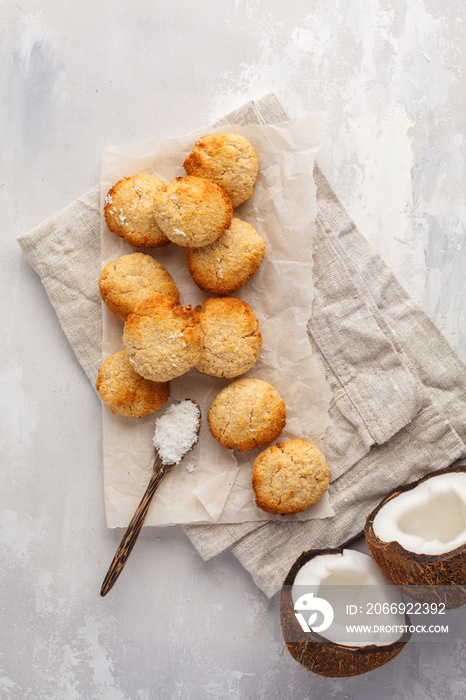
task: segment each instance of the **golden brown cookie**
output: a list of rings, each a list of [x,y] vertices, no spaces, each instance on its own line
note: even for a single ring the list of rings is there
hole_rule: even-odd
[[[196,364],[200,358],[202,343],[202,334],[200,322],[201,307],[181,306],[173,297],[166,295],[156,295],[140,302],[126,320],[123,335],[123,341],[131,362],[135,370],[144,377],[158,382],[167,381],[183,374]]]
[[[258,160],[257,155],[251,143],[245,138],[234,132],[205,135],[197,141],[191,153],[184,162],[184,167],[188,175],[193,175],[205,177],[214,181],[224,190],[231,200],[233,207],[236,207],[253,195],[253,188],[258,176]]]
[[[163,265],[147,254],[141,253],[133,253],[120,257],[114,261],[109,262],[104,268],[99,279],[99,287],[101,298],[114,315],[123,320],[131,313],[139,302],[148,297],[157,294],[167,294],[178,300],[179,292],[171,276]]]
[[[252,485],[255,493],[257,506],[267,512],[279,514],[292,514],[297,513],[318,502],[328,488],[329,473],[325,459],[319,450],[310,442],[299,439],[295,439],[266,448],[259,454],[254,463],[252,478]]]
[[[228,449],[251,450],[259,446],[268,444],[278,437],[285,425],[286,419],[286,408],[284,402],[276,390],[267,382],[254,378],[241,378],[236,380],[222,390],[212,402],[208,414],[208,422],[213,437],[221,444]]]
[[[255,274],[264,258],[266,249],[264,241],[252,225],[233,216],[231,226],[218,239],[209,245],[199,248],[188,248],[187,254],[188,268],[193,279],[199,288],[209,293],[224,295],[230,294],[237,290],[250,278]]]
[[[110,189],[105,200],[104,215],[108,228],[114,233],[123,238],[132,246],[147,248],[165,246],[170,242],[156,222],[154,216],[153,207],[156,193],[165,189],[165,183],[155,176],[143,173],[120,180]]]
[[[170,395],[170,387],[168,382],[157,383],[143,378],[134,370],[126,352],[120,351],[105,360],[99,370],[96,386],[104,403],[111,409],[112,413],[124,416],[139,417],[155,412],[166,403]]]
[[[199,247],[207,245],[217,239],[231,225],[232,211],[231,202],[220,187],[208,179],[197,177],[179,177],[167,184],[166,189],[157,192],[154,202],[154,215],[157,223],[169,239],[181,246]]]
[[[204,303],[204,310],[200,316],[203,335],[203,345],[200,358],[196,366],[199,371],[216,377],[233,378],[246,372],[255,364],[262,344],[262,337],[258,329],[258,320],[251,308],[245,301],[232,297],[208,298]]]

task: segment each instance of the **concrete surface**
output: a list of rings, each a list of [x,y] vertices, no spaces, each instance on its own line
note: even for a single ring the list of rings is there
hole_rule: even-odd
[[[349,213],[406,287],[443,332],[462,359],[466,361],[465,280],[465,4],[460,0],[440,3],[429,0],[257,0],[183,0],[125,1],[7,0],[2,5],[1,43],[2,201],[1,287],[2,407],[1,614],[0,697],[10,700],[166,700],[365,698],[463,699],[466,658],[463,617],[449,614],[452,631],[447,640],[412,641],[397,659],[371,674],[344,681],[312,677],[283,650],[274,615],[274,601],[268,601],[228,551],[204,564],[180,528],[144,531],[119,584],[105,600],[99,597],[100,583],[122,533],[107,530],[104,522],[99,402],[74,357],[39,280],[23,258],[15,239],[97,183],[104,146],[178,136],[210,122],[247,100],[275,91],[291,116],[325,109],[329,120],[318,161]]]

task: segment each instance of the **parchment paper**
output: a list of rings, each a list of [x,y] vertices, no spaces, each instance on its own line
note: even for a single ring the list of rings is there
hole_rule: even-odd
[[[312,173],[323,127],[323,115],[308,115],[272,126],[225,126],[200,130],[183,138],[131,146],[114,147],[104,151],[101,178],[101,210],[109,188],[122,177],[144,172],[151,173],[166,181],[186,174],[182,165],[197,138],[207,133],[233,130],[249,139],[257,150],[260,172],[252,198],[234,210],[234,216],[251,223],[266,242],[267,254],[259,270],[235,295],[249,303],[259,319],[263,345],[257,364],[245,375],[264,379],[275,387],[287,405],[287,424],[278,441],[300,437],[313,442],[322,448],[321,440],[328,422],[329,388],[312,354],[306,331],[312,303],[312,245],[316,212],[315,186]],[[171,396],[169,404],[182,398],[193,398],[199,402],[204,420],[198,445],[165,479],[154,496],[145,524],[159,526],[180,523],[233,523],[262,520],[303,520],[330,517],[333,513],[327,494],[314,506],[295,516],[269,515],[256,506],[251,485],[252,464],[260,449],[242,453],[226,450],[212,438],[207,423],[207,412],[213,398],[231,381],[211,377],[194,370],[171,381]],[[105,502],[108,527],[127,526],[147,485],[154,459],[152,442],[156,413],[138,420],[117,416],[103,405],[103,435]],[[209,297],[193,283],[187,268],[185,248],[171,244],[165,248],[147,251],[163,264],[172,275],[180,291],[180,303],[195,306]],[[122,348],[123,323],[103,307],[103,358]],[[136,250],[108,230],[101,213],[102,264]]]

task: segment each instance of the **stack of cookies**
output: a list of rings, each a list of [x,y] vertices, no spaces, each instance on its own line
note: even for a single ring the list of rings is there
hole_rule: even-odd
[[[203,136],[183,163],[187,175],[165,183],[153,175],[143,173],[120,180],[109,191],[105,201],[104,216],[109,229],[139,251],[124,255],[106,265],[98,281],[102,299],[112,313],[124,322],[123,343],[125,349],[109,357],[100,368],[96,385],[102,399],[114,413],[125,416],[140,417],[156,411],[169,399],[171,380],[193,369],[211,376],[235,380],[223,389],[211,404],[208,415],[209,427],[214,438],[227,449],[250,450],[272,443],[286,426],[285,402],[269,383],[255,378],[237,378],[249,371],[256,363],[262,343],[258,320],[248,303],[230,295],[244,285],[259,269],[266,252],[265,242],[252,225],[233,216],[233,210],[252,196],[259,171],[257,154],[249,141],[235,132]],[[257,506],[271,513],[297,513],[318,501],[328,486],[328,471],[322,456],[312,444],[303,440],[294,440],[267,448],[255,460],[252,480]],[[180,303],[180,295],[173,277],[147,250],[169,245],[186,247],[187,268],[196,285],[212,296],[194,308]]]

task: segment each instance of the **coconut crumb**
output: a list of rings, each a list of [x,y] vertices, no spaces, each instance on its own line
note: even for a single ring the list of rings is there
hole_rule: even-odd
[[[135,361],[132,357],[129,357],[129,361],[131,365],[135,368],[137,368],[139,367],[139,363]]]
[[[200,420],[200,411],[198,406],[189,398],[171,406],[161,417],[156,420],[153,443],[164,465],[178,464],[195,443],[197,439]]]

